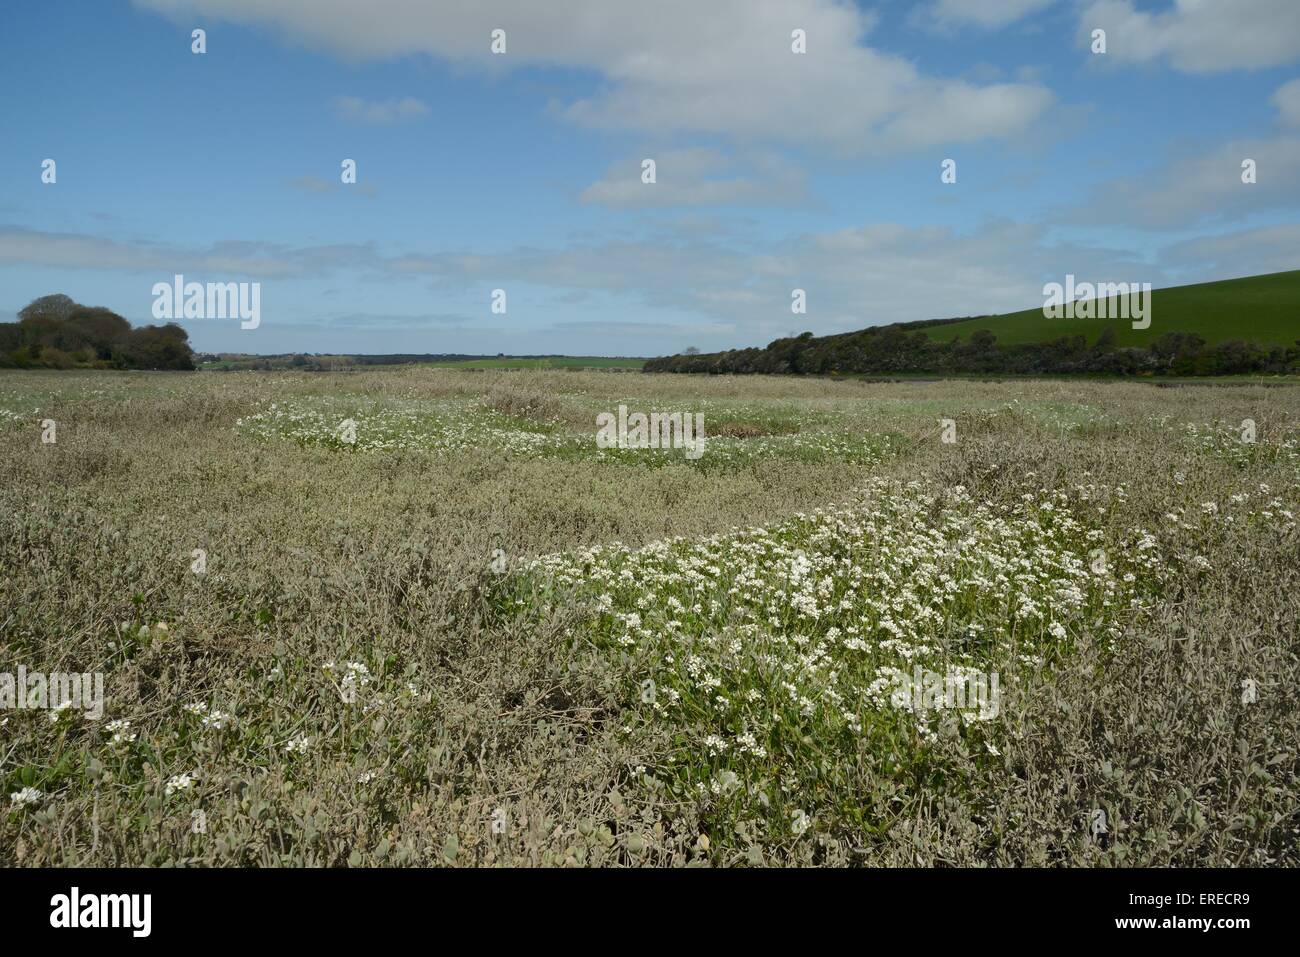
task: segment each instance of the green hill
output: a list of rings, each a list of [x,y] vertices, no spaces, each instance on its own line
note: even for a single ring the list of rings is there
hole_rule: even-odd
[[[1044,317],[1042,306],[1016,313],[976,318],[925,327],[927,334],[937,341],[949,341],[957,336],[968,339],[972,333],[983,328],[995,334],[999,343],[1007,345],[1049,341],[1064,335],[1083,335],[1092,343],[1106,326],[1114,329],[1117,345],[1144,346],[1170,331],[1197,333],[1210,345],[1235,338],[1265,345],[1277,344],[1290,345],[1300,338],[1300,270],[1154,290],[1150,328],[1136,331],[1127,319],[1051,319]],[[1093,277],[1081,276],[1079,282]]]
[[[723,374],[938,374],[1164,376],[1300,375],[1300,270],[1281,273],[1155,290],[1139,302],[1146,328],[1133,329],[1133,318],[1049,318],[1042,307],[1005,315],[893,324],[822,337],[807,332],[754,348],[712,354],[667,356],[647,361],[644,371]],[[1106,313],[1116,313],[1117,300],[1111,298]]]

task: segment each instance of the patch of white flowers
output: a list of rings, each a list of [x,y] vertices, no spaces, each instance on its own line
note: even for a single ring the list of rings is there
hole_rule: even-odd
[[[371,674],[368,666],[361,662],[352,661],[341,667],[332,661],[328,661],[321,668],[332,676],[339,675],[338,686],[341,696],[345,702],[352,703],[358,701],[358,693],[371,683]]]
[[[28,786],[10,794],[10,798],[11,806],[18,808],[29,806],[40,802],[44,796],[44,792],[34,787]]]
[[[809,735],[823,748],[854,750],[853,740],[872,722],[910,725],[921,745],[936,738],[935,716],[901,706],[893,692],[916,668],[934,672],[961,686],[977,676],[1001,669],[1005,680],[1075,647],[1071,635],[1112,642],[1150,601],[1162,563],[1160,542],[1140,528],[1109,544],[1110,561],[1098,566],[1088,559],[1103,536],[1088,521],[1127,495],[1124,489],[1082,484],[1069,491],[1037,490],[1008,505],[976,501],[963,489],[873,479],[849,505],[802,514],[773,528],[750,528],[700,539],[674,538],[634,549],[618,543],[536,558],[525,567],[544,587],[587,606],[594,638],[627,657],[632,683],[653,680],[657,694],[637,699],[645,719],[683,728],[679,766],[699,769],[692,790],[712,793],[716,770],[752,767],[751,779],[771,774],[771,764]]]
[[[233,721],[233,716],[218,709],[211,709],[206,705],[199,702],[184,706],[183,710],[187,713],[200,719],[201,725],[205,728],[221,731],[228,727]]]
[[[532,457],[559,455],[587,458],[595,461],[657,466],[686,462],[679,449],[599,449],[594,442],[594,433],[529,430],[495,411],[452,402],[411,402],[364,408],[332,402],[287,404],[273,403],[260,411],[235,421],[236,433],[261,440],[289,440],[303,445],[371,453],[415,452],[458,453],[485,449]],[[890,437],[819,430],[812,421],[786,424],[800,429],[792,434],[749,437],[707,436],[707,453],[702,457],[710,467],[740,465],[782,458],[819,459],[831,458],[862,464],[875,463],[893,452]],[[718,414],[729,417],[746,413],[745,409],[729,408]],[[711,412],[703,411],[707,421],[714,420]]]
[[[105,726],[104,731],[111,735],[110,744],[115,747],[120,747],[134,742],[137,737],[137,733],[130,730],[132,726],[131,721],[118,719],[108,722]]]
[[[448,403],[412,405],[359,411],[351,409],[274,404],[261,411],[236,421],[235,431],[262,440],[287,439],[303,445],[336,448],[350,447],[362,453],[427,452],[456,453],[486,448],[524,454],[555,450],[564,444],[563,438],[544,433],[520,429],[496,414]],[[345,437],[340,428],[345,420],[353,425],[350,436]]]

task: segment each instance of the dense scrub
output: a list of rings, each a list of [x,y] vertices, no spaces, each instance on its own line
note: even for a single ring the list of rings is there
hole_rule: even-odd
[[[1148,347],[1117,346],[1112,332],[1103,331],[1090,346],[1084,335],[1062,336],[1050,342],[999,344],[994,333],[979,329],[967,339],[936,340],[919,328],[890,325],[842,335],[814,337],[810,331],[796,337],[775,340],[767,346],[709,354],[684,354],[648,360],[644,371],[722,374],[895,374],[899,373],[1028,375],[1063,374],[1110,376],[1201,376],[1300,373],[1300,339],[1290,346],[1262,345],[1237,339],[1209,345],[1195,333],[1169,332],[1153,339]]]
[[[0,368],[90,368],[192,370],[195,366],[186,331],[174,323],[133,328],[127,320],[105,308],[83,306],[62,295],[50,295],[35,300],[20,311],[18,323],[0,323]]]

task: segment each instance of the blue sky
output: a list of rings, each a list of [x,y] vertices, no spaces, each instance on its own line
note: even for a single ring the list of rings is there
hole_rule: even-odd
[[[808,328],[821,335],[882,323],[1028,308],[1042,302],[1042,285],[1071,273],[1088,280],[1178,284],[1300,267],[1300,4],[1293,0],[935,0],[852,4],[843,0],[483,0],[471,4],[423,0],[12,0],[0,16],[0,321],[37,296],[57,291],[149,323],[156,281],[261,282],[261,326],[216,319],[184,321],[196,350],[644,355],[756,345]],[[791,315],[792,289],[807,290],[807,315]],[[340,183],[342,160],[357,161],[358,183]],[[1242,159],[1257,161],[1257,183],[1241,183]],[[507,291],[506,314],[490,311],[492,289]],[[957,183],[940,182],[941,162],[956,160]],[[642,159],[655,159],[657,182],[641,183]],[[206,30],[207,53],[191,52],[193,29]],[[806,31],[807,53],[791,52],[793,29]],[[45,158],[57,162],[57,183],[40,181]],[[489,51],[494,28],[506,34],[504,55]],[[1106,30],[1107,52],[1090,51],[1096,28]]]

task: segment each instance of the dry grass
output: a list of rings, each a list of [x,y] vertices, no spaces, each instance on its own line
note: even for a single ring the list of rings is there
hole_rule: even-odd
[[[1178,388],[1063,382],[874,384],[767,378],[698,378],[600,373],[389,369],[343,375],[0,373],[0,671],[104,671],[107,703],[103,722],[0,710],[0,860],[7,864],[617,864],[1296,865],[1300,566],[1293,514],[1300,514],[1296,388]],[[818,811],[801,834],[774,826],[752,802],[725,804],[676,788],[668,767],[715,773],[689,722],[645,713],[627,655],[607,643],[582,594],[553,591],[521,570],[525,558],[617,541],[630,546],[782,523],[799,513],[844,502],[873,476],[966,488],[975,500],[1009,508],[1023,495],[1092,485],[1127,489],[1089,519],[1110,546],[1145,528],[1161,538],[1149,603],[1106,620],[1120,635],[1102,642],[1087,627],[1034,678],[1008,686],[986,750],[974,754],[970,728],[942,721],[933,740],[907,738],[894,755],[833,745],[813,723],[791,767],[824,750],[825,778],[801,783],[792,801]],[[361,450],[311,438],[261,437],[235,425],[274,403],[333,416],[409,415],[415,432],[459,409],[482,443]],[[593,417],[623,402],[635,408],[704,411],[707,435],[720,437],[696,464],[679,455],[596,457]],[[370,676],[351,705],[338,692],[346,662],[364,663]],[[183,709],[194,703],[233,715],[220,731]],[[106,721],[129,720],[135,740],[113,745]],[[43,792],[35,804],[11,807],[9,795],[27,785]],[[1090,815],[1102,808],[1110,825],[1104,840],[1090,834]],[[1258,424],[1253,446],[1232,438],[1243,418]],[[957,421],[958,443],[941,444],[938,418]],[[57,421],[57,444],[41,445],[39,421]],[[542,451],[515,441],[523,433],[555,440]],[[504,579],[489,568],[497,548],[511,563]],[[192,550],[207,551],[207,574],[191,573]],[[188,772],[195,783],[168,795],[167,782]],[[1256,682],[1257,701],[1242,703],[1242,681]],[[650,593],[646,617],[661,610],[665,594]]]

